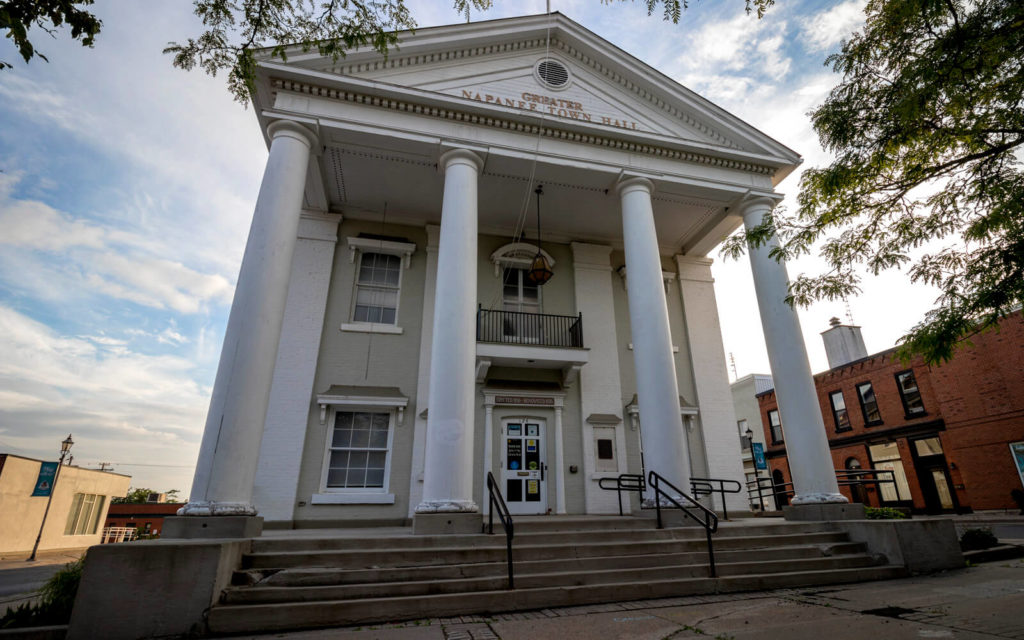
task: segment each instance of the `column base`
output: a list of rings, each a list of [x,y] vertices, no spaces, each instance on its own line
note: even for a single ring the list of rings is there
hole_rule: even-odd
[[[790,503],[796,505],[819,504],[846,504],[850,502],[845,496],[840,493],[796,493]]]
[[[258,516],[172,516],[164,519],[162,538],[190,539],[230,539],[259,537],[262,533],[263,527],[263,518]]]
[[[475,502],[471,500],[439,500],[435,501],[423,501],[415,508],[415,514],[442,514],[465,513],[477,513],[479,510]]]
[[[250,503],[234,502],[200,501],[191,501],[177,511],[177,516],[257,516],[257,511],[254,505]]]
[[[783,507],[784,518],[788,521],[824,521],[847,520],[862,520],[866,518],[864,505],[860,503],[820,503],[816,504],[810,504],[788,505]]]
[[[464,512],[456,513],[415,513],[413,520],[413,533],[417,535],[476,534],[481,533],[483,519],[480,513]]]

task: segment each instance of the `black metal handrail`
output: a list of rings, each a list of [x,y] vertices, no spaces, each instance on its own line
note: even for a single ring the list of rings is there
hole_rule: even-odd
[[[878,487],[883,484],[895,484],[894,472],[890,470],[878,469],[835,469],[838,486],[855,486],[872,485]],[[773,501],[777,496],[791,497],[796,493],[792,482],[776,483],[772,477],[759,477],[746,483],[749,501],[754,502],[754,495],[756,491],[758,503],[763,506],[763,500],[770,497]]]
[[[482,342],[578,348],[583,348],[582,315],[568,316],[498,310],[489,310],[479,307],[477,319],[477,341]]]
[[[661,497],[664,497],[687,516],[693,519],[705,528],[709,560],[709,577],[716,577],[716,571],[713,548],[712,533],[716,532],[718,527],[718,518],[715,513],[701,504],[693,497],[680,490],[652,469],[648,475],[648,482],[652,490],[657,514],[657,525],[659,529],[664,528],[661,513]],[[693,507],[683,506],[675,497],[685,498],[691,503]],[[660,485],[664,485],[676,493],[676,497],[664,491]],[[704,518],[700,518],[691,511],[692,507],[699,509],[698,513],[703,514]]]
[[[694,495],[698,497],[715,493],[721,494],[722,501],[723,518],[728,520],[728,514],[725,493],[740,493],[743,489],[743,485],[738,481],[730,479],[710,478],[699,478],[691,477],[691,490]],[[728,484],[730,488],[726,488]]]
[[[619,510],[619,515],[624,516],[622,502],[622,492],[637,492],[641,497],[646,488],[644,477],[642,474],[621,474],[614,478],[603,478],[599,479],[599,488],[605,490],[610,490],[617,491]],[[606,486],[605,481],[614,481],[616,486]]]
[[[514,532],[512,517],[492,473],[488,471],[487,478],[487,487],[489,494],[490,507],[489,511],[488,524],[485,528],[486,533],[493,534],[493,518],[496,511],[505,530],[507,551],[508,589],[514,589],[514,575],[512,549],[512,543]]]

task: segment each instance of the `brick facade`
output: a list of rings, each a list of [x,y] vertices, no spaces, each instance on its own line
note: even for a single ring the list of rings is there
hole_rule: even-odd
[[[998,331],[988,331],[972,338],[971,345],[959,350],[953,360],[940,366],[928,366],[918,359],[906,364],[895,358],[893,349],[814,375],[835,469],[902,467],[905,483],[900,482],[898,500],[892,487],[840,487],[844,495],[872,506],[888,505],[909,507],[918,512],[1017,508],[1010,491],[1022,488],[1021,479],[1010,452],[1009,443],[1024,441],[1024,319],[1019,311],[1004,320]],[[765,432],[770,471],[780,470],[786,483],[791,481],[784,443],[772,444],[768,412],[779,408],[773,391],[758,395]],[[921,400],[910,392],[911,407],[905,403],[896,376],[912,371]],[[834,392],[842,392],[849,424],[837,422],[829,399]],[[877,405],[877,415],[861,402],[857,387],[870,382]],[[783,432],[787,418],[782,414]]]

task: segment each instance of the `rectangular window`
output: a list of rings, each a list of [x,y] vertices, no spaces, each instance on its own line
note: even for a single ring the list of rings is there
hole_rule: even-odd
[[[866,425],[871,425],[880,424],[882,421],[876,397],[871,382],[866,382],[857,385],[857,390],[864,419]]]
[[[331,440],[326,485],[328,489],[385,490],[391,439],[391,412],[337,411],[335,418]]]
[[[772,444],[782,443],[784,440],[781,420],[780,415],[778,410],[774,409],[768,411],[768,418],[771,432]]]
[[[851,429],[851,426],[842,391],[835,391],[830,394],[830,400],[835,426],[835,431],[839,432]]]
[[[105,495],[75,493],[63,535],[91,535],[96,533],[104,510]]]
[[[925,410],[915,376],[912,370],[896,373],[897,386],[899,390],[905,411],[907,417],[923,415]]]
[[[880,474],[879,480],[892,480],[895,482],[880,482],[879,489],[883,502],[911,501],[911,495],[909,486],[899,451],[897,442],[869,445],[869,453],[872,460],[873,469],[893,472],[890,474]]]
[[[397,310],[400,286],[401,260],[399,256],[377,253],[362,253],[357,281],[353,322],[386,324],[395,325],[397,318]]]

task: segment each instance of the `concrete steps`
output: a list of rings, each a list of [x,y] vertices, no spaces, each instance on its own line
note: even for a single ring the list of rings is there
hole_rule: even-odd
[[[489,613],[615,601],[884,579],[905,575],[905,569],[889,565],[825,523],[757,523],[722,526],[714,539],[718,577],[710,579],[704,530],[687,527],[659,530],[646,518],[559,518],[517,519],[514,547],[516,590],[507,590],[505,535],[414,536],[314,536],[256,539],[234,577],[235,584],[209,612],[209,631],[219,633],[274,631],[476,613]]]

